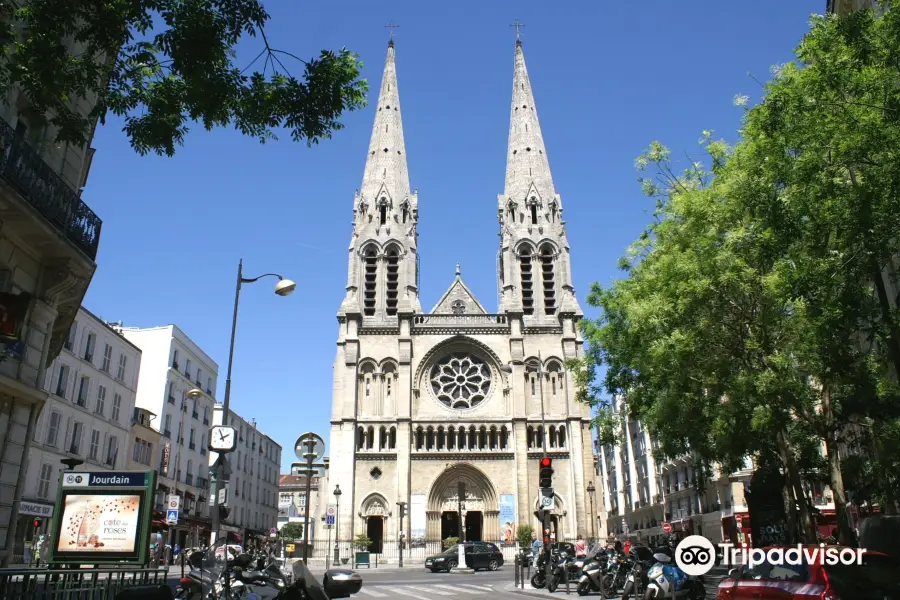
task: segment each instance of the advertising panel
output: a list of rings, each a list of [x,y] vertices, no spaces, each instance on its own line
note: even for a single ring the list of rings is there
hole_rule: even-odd
[[[412,494],[410,500],[410,509],[409,513],[410,523],[410,543],[412,547],[425,546],[426,536],[427,515],[426,512],[426,496],[423,494]]]
[[[127,563],[146,564],[153,500],[156,484],[156,472],[127,472],[83,473],[63,472],[61,476],[57,505],[59,509],[54,516],[49,563],[83,563],[92,564]]]
[[[514,495],[508,494],[500,494],[499,514],[501,529],[501,543],[505,545],[514,545],[516,542],[516,512]]]

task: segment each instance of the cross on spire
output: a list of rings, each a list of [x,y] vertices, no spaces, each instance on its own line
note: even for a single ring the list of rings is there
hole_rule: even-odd
[[[394,30],[400,26],[396,25],[392,20],[388,25],[385,25],[385,28],[388,28],[390,32],[389,34],[390,36],[390,42],[393,42],[394,38]]]
[[[460,264],[461,263],[457,263],[456,266],[456,276],[459,277],[461,273]]]
[[[516,32],[516,40],[521,42],[521,30],[525,25],[517,19],[510,26],[515,28]]]

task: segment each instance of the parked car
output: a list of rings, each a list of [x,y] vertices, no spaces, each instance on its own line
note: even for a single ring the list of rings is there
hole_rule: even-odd
[[[815,564],[803,562],[795,565],[771,564],[767,561],[752,568],[742,567],[731,569],[727,578],[718,585],[716,600],[759,600],[763,598],[776,598],[787,600],[842,599],[856,599],[893,600],[900,597],[900,583],[896,577],[900,569],[900,561],[884,554],[867,551],[863,556],[861,565],[829,565],[818,559]],[[821,546],[805,546],[811,552]]]
[[[477,570],[485,569],[495,571],[503,565],[503,555],[496,544],[484,542],[463,542],[466,565],[470,569]],[[458,560],[459,550],[458,545],[454,545],[437,555],[427,557],[425,561],[425,567],[433,572],[448,571],[458,566]]]

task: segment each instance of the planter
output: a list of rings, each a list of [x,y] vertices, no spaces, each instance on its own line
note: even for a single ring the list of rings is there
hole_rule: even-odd
[[[367,566],[367,568],[371,568],[370,561],[370,552],[366,551],[356,551],[354,558],[354,568],[358,568],[360,566]]]

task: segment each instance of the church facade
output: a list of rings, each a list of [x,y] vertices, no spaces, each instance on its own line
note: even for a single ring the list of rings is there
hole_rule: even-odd
[[[499,309],[492,314],[475,298],[458,273],[447,291],[428,313],[423,311],[418,288],[419,261],[417,251],[418,196],[409,183],[393,43],[389,44],[362,185],[354,197],[354,226],[349,251],[347,290],[338,314],[339,328],[334,374],[330,448],[329,487],[341,486],[338,526],[342,541],[366,533],[377,552],[382,544],[396,541],[402,529],[409,544],[432,549],[449,536],[500,543],[513,541],[518,524],[539,525],[534,515],[540,501],[538,478],[539,460],[545,453],[553,459],[555,496],[552,509],[554,527],[560,539],[598,534],[599,498],[589,498],[588,485],[595,485],[589,408],[576,401],[573,379],[564,361],[581,355],[580,308],[574,292],[561,199],[554,187],[521,43],[516,43],[505,189],[496,204],[502,238],[498,259]],[[406,503],[406,520],[400,523],[398,506]]]

